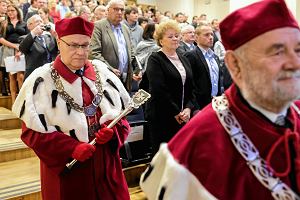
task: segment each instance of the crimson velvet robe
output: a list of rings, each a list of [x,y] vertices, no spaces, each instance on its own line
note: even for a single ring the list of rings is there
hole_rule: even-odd
[[[118,150],[123,143],[127,136],[130,128],[126,119],[123,119],[117,123],[113,129],[115,134],[112,140],[103,145],[96,144],[96,150],[91,158],[82,163],[78,162],[71,170],[66,170],[65,165],[72,160],[71,156],[75,146],[79,144],[79,141],[61,132],[56,132],[44,134],[28,129],[23,122],[21,139],[35,152],[40,159],[42,196],[43,200],[130,200],[127,184],[123,173]],[[67,81],[72,82],[79,77],[66,68],[59,58],[55,62],[55,67],[60,75]],[[82,90],[84,106],[91,104],[94,96],[86,83],[82,80]],[[94,71],[88,62],[85,67],[84,76],[92,80],[96,80]],[[98,119],[102,115],[99,108],[97,112]],[[75,122],[66,122],[67,123],[77,123]]]
[[[175,160],[188,169],[212,195],[221,200],[251,200],[258,199],[269,200],[273,199],[271,192],[262,185],[253,174],[249,168],[246,162],[236,149],[233,144],[228,134],[222,126],[215,112],[210,104],[202,111],[197,115],[169,142],[168,147]],[[255,110],[251,109],[241,97],[235,85],[225,92],[230,105],[230,109],[236,117],[244,131],[259,151],[261,157],[265,159],[270,151],[270,149],[275,142],[281,138],[286,131],[299,134],[300,122],[299,116],[294,109],[290,108],[288,118],[292,124],[292,128],[287,128],[276,126]],[[271,167],[278,172],[283,172],[287,167],[287,160],[286,153],[291,154],[290,149],[286,152],[283,141],[275,150],[271,159]],[[292,159],[292,169],[289,175],[282,177],[280,179],[295,190],[297,184],[292,184],[291,180],[296,178],[294,169],[296,165]],[[293,148],[295,150],[295,144],[300,142],[292,138]]]
[[[153,159],[150,165],[141,178],[140,185],[150,200],[159,198],[169,200],[181,196],[177,199],[188,199],[205,200],[209,199],[234,200],[251,200],[258,199],[269,200],[273,199],[270,191],[262,185],[252,172],[244,159],[237,150],[231,141],[230,137],[221,124],[211,104],[209,104],[178,132],[172,140],[166,145],[162,145],[158,153]],[[251,108],[238,92],[237,88],[233,85],[225,93],[229,102],[229,108],[235,116],[240,124],[243,131],[250,139],[259,152],[261,157],[265,160],[268,155],[272,146],[286,134],[294,133],[299,135],[300,121],[299,115],[294,108],[290,108],[287,116],[290,122],[290,128],[281,127],[274,124],[257,111]],[[289,186],[296,192],[299,184],[299,176],[297,181],[297,175],[295,168],[299,169],[299,162],[295,161],[296,154],[299,154],[299,140],[294,137],[290,137],[290,146],[285,147],[284,141],[279,143],[271,157],[270,165],[277,172],[282,172],[286,170],[290,161],[291,171],[286,175],[279,178]],[[291,155],[291,160],[288,162],[287,155]],[[294,152],[298,149],[298,153]]]

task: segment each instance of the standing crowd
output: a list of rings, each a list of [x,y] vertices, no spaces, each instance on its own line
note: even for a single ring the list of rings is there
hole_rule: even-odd
[[[130,98],[140,87],[152,95],[143,108],[143,113],[148,125],[150,149],[154,158],[141,180],[141,186],[150,199],[240,199],[253,199],[258,195],[263,199],[270,199],[271,195],[276,199],[298,199],[300,180],[300,139],[298,131],[300,110],[296,101],[299,97],[300,39],[299,25],[286,6],[284,0],[263,0],[240,9],[227,16],[219,25],[217,18],[208,23],[205,14],[194,16],[192,22],[188,23],[188,16],[180,12],[173,15],[168,10],[164,13],[150,7],[144,9],[140,6],[128,5],[122,0],[111,0],[102,5],[103,2],[77,0],[73,1],[33,0],[29,3],[14,3],[0,0],[1,27],[0,31],[1,55],[1,95],[7,95],[9,90],[13,103],[12,111],[22,119],[22,140],[33,149],[41,161],[42,199],[130,199],[120,160],[119,151],[131,130],[126,117],[122,117],[112,128],[110,124],[129,104]],[[11,55],[17,62],[25,55],[25,71],[10,71],[3,60]],[[66,164],[74,159],[80,162],[66,172]],[[9,88],[5,87],[8,78]]]
[[[94,29],[89,47],[89,59],[96,59],[104,62],[107,66],[121,81],[130,95],[141,88],[151,93],[152,98],[142,110],[149,125],[149,137],[153,155],[158,150],[160,143],[169,141],[182,126],[189,121],[191,117],[208,104],[214,96],[222,94],[231,83],[231,79],[224,63],[224,51],[216,46],[222,46],[219,30],[218,20],[214,19],[211,23],[207,22],[205,13],[198,17],[194,15],[192,24],[187,23],[187,16],[180,12],[174,15],[168,11],[163,15],[160,11],[150,7],[144,9],[140,6],[132,5],[127,5],[121,0],[112,0],[104,4],[92,1],[85,2],[81,1],[71,1],[63,0],[57,4],[55,1],[33,0],[29,3],[21,3],[15,4],[5,0],[1,0],[0,13],[2,17],[0,37],[1,51],[1,65],[0,79],[2,95],[6,97],[10,92],[13,103],[23,83],[33,71],[44,64],[53,62],[60,53],[57,44],[57,35],[55,23],[61,20],[78,16],[94,24]],[[5,66],[4,57],[13,56],[18,60],[22,54],[25,58],[25,71],[12,72]],[[72,47],[72,44],[65,44]]]

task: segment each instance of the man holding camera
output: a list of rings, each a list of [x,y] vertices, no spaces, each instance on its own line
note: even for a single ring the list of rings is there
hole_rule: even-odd
[[[27,26],[30,31],[30,33],[26,35],[22,42],[20,44],[19,48],[21,52],[25,55],[26,66],[25,73],[25,79],[37,68],[44,65],[44,64],[52,62],[56,57],[58,50],[55,37],[56,36],[56,32],[46,25],[43,25],[43,22],[40,16],[36,14],[31,17],[27,20]],[[45,30],[51,34],[43,34]]]

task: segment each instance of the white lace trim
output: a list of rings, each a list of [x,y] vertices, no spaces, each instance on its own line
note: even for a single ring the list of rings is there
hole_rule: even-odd
[[[234,145],[243,158],[246,160],[249,167],[256,178],[260,181],[262,185],[270,190],[272,195],[275,200],[300,200],[300,198],[289,186],[284,183],[277,177],[273,173],[270,169],[265,160],[261,158],[258,151],[246,134],[243,131],[238,121],[234,115],[229,109],[229,103],[225,95],[217,97],[213,97],[212,106],[215,111],[217,115],[219,120],[226,131],[229,135]],[[291,105],[294,107],[296,105]]]

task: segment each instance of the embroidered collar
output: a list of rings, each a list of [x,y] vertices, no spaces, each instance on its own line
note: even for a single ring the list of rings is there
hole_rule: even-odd
[[[72,84],[77,78],[80,78],[70,70],[62,61],[59,55],[55,60],[53,65],[54,67],[57,71],[60,76],[61,76],[70,83]],[[93,65],[88,61],[87,61],[84,67],[85,67],[84,74],[82,75],[89,79],[93,81],[97,80],[96,79],[96,75],[95,72],[93,68]]]
[[[283,182],[275,175],[276,173],[270,167],[269,163],[264,160],[260,155],[257,149],[253,144],[249,138],[243,131],[241,126],[236,118],[229,108],[229,103],[226,96],[223,94],[222,96],[216,97],[212,100],[212,106],[217,115],[220,122],[226,131],[228,133],[233,144],[240,154],[246,161],[248,166],[252,172],[255,177],[260,181],[263,186],[270,190],[271,194],[275,200],[288,199],[295,200],[299,200],[300,198],[290,187]]]

